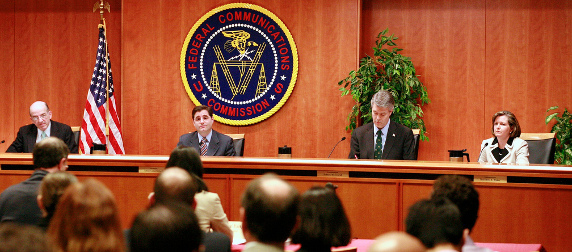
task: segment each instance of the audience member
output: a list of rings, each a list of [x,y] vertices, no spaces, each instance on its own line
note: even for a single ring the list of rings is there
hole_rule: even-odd
[[[471,233],[478,217],[479,205],[480,207],[479,195],[472,183],[468,178],[457,175],[446,175],[438,177],[433,186],[433,191],[431,197],[446,197],[458,207],[461,214],[461,219],[464,229]],[[490,249],[476,246],[470,236],[468,234],[463,247],[463,252],[493,252]]]
[[[153,252],[160,251],[167,252],[190,251],[198,252],[203,234],[202,230],[199,228],[198,221],[191,207],[185,204],[176,204],[172,202],[166,205],[162,204],[156,204],[148,209],[138,214],[133,223],[130,234],[130,252]]]
[[[37,227],[29,225],[21,225],[7,222],[0,224],[0,252],[48,252],[52,251],[45,236],[45,233]]]
[[[196,205],[193,199],[198,187],[197,182],[198,177],[192,176],[186,171],[178,167],[170,167],[162,172],[156,179],[154,187],[154,192],[150,199],[150,208],[159,205],[182,204],[192,208]],[[227,235],[216,232],[204,233],[203,231],[202,236],[203,238],[202,243],[205,249],[204,252],[231,252],[231,240]],[[127,230],[125,235],[128,247],[138,245],[129,245],[132,243],[131,239],[135,234],[130,234],[131,230]],[[195,215],[193,211],[192,215]]]
[[[100,182],[94,179],[87,179],[87,180],[70,185],[65,191],[61,198],[54,215],[49,225],[47,233],[52,242],[56,252],[71,251],[108,251],[121,252],[125,250],[124,243],[124,238],[122,232],[117,208],[113,194],[107,187]]]
[[[48,137],[56,137],[65,142],[71,153],[78,153],[78,147],[73,133],[71,127],[65,124],[50,120],[52,117],[52,113],[49,109],[47,103],[40,101],[36,101],[30,106],[29,111],[30,118],[33,124],[22,126],[19,130],[16,138],[6,151],[7,153],[11,152],[22,153],[32,153],[35,144]]]
[[[404,232],[393,231],[384,234],[376,238],[374,243],[369,247],[368,252],[424,252],[426,249],[419,239],[408,234]]]
[[[298,214],[300,217],[300,223],[292,237],[292,243],[301,244],[299,252],[314,251],[330,251],[332,247],[346,246],[351,241],[351,227],[341,202],[333,188],[323,187],[313,187],[302,194],[299,207]]]
[[[202,179],[204,171],[200,157],[197,151],[193,147],[179,146],[172,151],[166,167],[171,167],[176,166],[184,169],[196,177],[195,180],[199,187],[195,199],[197,204],[195,210],[201,229],[207,232],[213,231],[223,233],[230,237],[231,240],[233,236],[227,216],[223,210],[220,198],[217,193],[209,192],[207,186]]]
[[[406,218],[406,232],[418,238],[428,248],[428,252],[460,251],[464,242],[463,237],[465,233],[462,225],[460,212],[454,204],[446,198],[433,198],[419,201],[409,208],[409,212]]]
[[[49,137],[36,144],[33,151],[33,162],[36,169],[28,179],[18,184],[8,187],[0,196],[0,222],[11,221],[23,224],[38,225],[43,216],[37,203],[37,197],[38,189],[43,178],[49,173],[57,171],[65,171],[67,168],[67,161],[69,150],[66,144],[60,139],[53,137]]]
[[[266,251],[284,251],[284,244],[286,240],[290,235],[296,223],[299,200],[299,193],[292,185],[276,176],[277,175],[267,174],[250,182],[242,196],[240,212],[243,232],[247,243],[244,248],[243,252]]]
[[[42,212],[43,217],[39,224],[40,228],[41,228],[45,231],[47,230],[49,223],[55,211],[57,203],[67,187],[73,183],[78,182],[77,178],[72,174],[64,171],[58,171],[53,173],[47,174],[41,182],[40,187],[37,198],[37,202]]]

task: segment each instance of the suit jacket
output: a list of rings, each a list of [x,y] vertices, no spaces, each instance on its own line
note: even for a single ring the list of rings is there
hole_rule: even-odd
[[[212,129],[212,134],[211,139],[209,143],[206,155],[209,156],[234,156],[236,155],[232,138],[226,135],[219,133]],[[200,154],[200,149],[198,137],[198,132],[196,131],[194,132],[185,134],[180,137],[179,142],[177,146],[188,146],[195,148]]]
[[[28,153],[32,153],[34,146],[36,142],[38,131],[37,127],[33,124],[29,124],[20,128],[14,141],[8,148],[5,152]],[[71,153],[78,153],[78,146],[76,142],[75,143],[75,138],[70,126],[55,121],[51,121],[50,136],[59,138],[67,144]]]
[[[258,242],[250,242],[245,245],[243,250],[241,251],[244,252],[283,252],[284,250],[277,247],[262,243]]]
[[[34,225],[39,225],[42,218],[42,214],[37,202],[37,196],[39,187],[42,180],[48,173],[48,171],[37,169],[27,180],[9,187],[0,195],[0,222],[9,221],[21,224]]]
[[[525,164],[529,164],[528,156],[529,156],[528,144],[526,141],[519,138],[513,138],[512,142],[509,140],[505,146],[505,148],[509,153],[504,157],[500,161],[496,159],[492,153],[493,150],[498,147],[498,143],[495,137],[493,137],[482,141],[481,148],[482,150],[478,162],[497,163]],[[485,144],[487,145],[485,148]]]
[[[199,222],[200,228],[204,231],[208,231],[212,228],[211,223],[215,222],[217,225],[215,226],[222,225],[227,226],[230,230],[229,222],[227,216],[224,211],[222,207],[221,201],[218,194],[206,191],[202,191],[194,195],[196,204],[195,213]]]
[[[414,145],[414,137],[411,129],[393,121],[390,121],[385,144],[383,148],[382,159],[395,160],[415,160]],[[350,152],[348,158],[353,159],[355,158],[356,153],[359,153],[358,159],[374,159],[374,126],[372,122],[368,123],[355,129],[352,134]]]
[[[232,242],[231,242],[229,237],[224,234],[216,232],[208,233],[203,232],[203,238],[201,244],[205,246],[204,252],[231,252],[231,246]],[[125,239],[126,251],[130,251],[131,238],[130,229],[125,229],[123,233]]]

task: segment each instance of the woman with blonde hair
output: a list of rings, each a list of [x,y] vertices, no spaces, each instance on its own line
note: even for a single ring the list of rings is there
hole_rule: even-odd
[[[51,240],[56,252],[70,251],[77,252],[86,251],[97,252],[101,251],[118,252],[123,252],[125,249],[123,233],[122,232],[117,208],[113,194],[107,187],[100,182],[94,179],[87,179],[87,180],[73,184],[67,188],[61,198],[57,208],[49,226],[47,233]]]

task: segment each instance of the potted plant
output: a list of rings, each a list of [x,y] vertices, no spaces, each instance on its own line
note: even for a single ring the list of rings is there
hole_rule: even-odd
[[[358,126],[372,121],[370,102],[374,94],[382,88],[389,91],[393,94],[395,101],[395,107],[391,119],[400,123],[412,129],[420,129],[420,139],[427,140],[425,123],[422,118],[423,114],[421,106],[430,102],[426,88],[418,79],[414,66],[410,58],[403,56],[398,52],[404,50],[396,47],[395,41],[399,38],[393,35],[387,36],[388,29],[386,29],[378,34],[373,57],[366,56],[360,60],[359,68],[355,71],[350,71],[349,76],[338,82],[341,87],[342,96],[351,94],[353,99],[357,104],[353,106],[352,110],[348,116],[349,124],[345,130],[353,130]]]
[[[558,112],[547,115],[545,123],[547,124],[554,120],[556,121],[552,128],[551,132],[554,132],[557,140],[555,154],[555,160],[557,164],[572,165],[572,114],[571,114],[566,108],[560,117]],[[558,109],[558,106],[553,106],[547,110],[547,112]]]

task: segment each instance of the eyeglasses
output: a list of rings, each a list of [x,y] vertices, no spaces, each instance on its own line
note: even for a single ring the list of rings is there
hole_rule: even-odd
[[[48,118],[48,114],[46,113],[44,113],[38,116],[33,116],[31,117],[32,121],[36,122],[39,121],[40,118],[44,120],[46,120]]]

